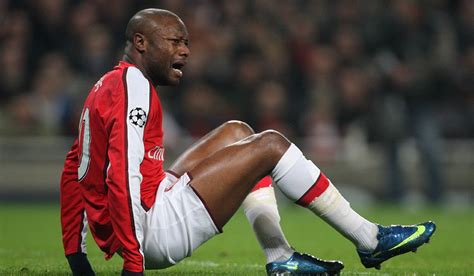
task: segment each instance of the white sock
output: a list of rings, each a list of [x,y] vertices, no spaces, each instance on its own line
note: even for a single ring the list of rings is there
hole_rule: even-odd
[[[266,257],[268,263],[276,261],[284,261],[291,257],[294,251],[288,243],[282,231],[280,224],[280,217],[278,211],[275,197],[273,187],[267,187],[265,188],[261,188],[249,194],[244,201],[242,205],[246,216],[251,225],[262,248]]]
[[[350,206],[350,204],[330,182],[328,187],[320,196],[316,198],[309,204],[308,208],[327,222],[343,235],[354,243],[354,244],[359,250],[368,251],[372,251],[376,248],[378,241],[376,237],[378,232],[378,226],[367,220],[354,211]]]
[[[303,206],[308,208],[327,222],[343,235],[353,242],[358,249],[366,251],[374,250],[378,243],[376,236],[378,232],[378,228],[374,223],[370,222],[362,217],[353,210],[350,205],[339,192],[312,161],[306,159],[300,150],[293,143],[290,146],[272,171],[271,175],[277,185],[288,198]]]

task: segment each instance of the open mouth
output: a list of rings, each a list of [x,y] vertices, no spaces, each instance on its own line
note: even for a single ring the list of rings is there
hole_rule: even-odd
[[[173,71],[179,75],[180,77],[184,74],[183,73],[181,69],[185,66],[185,62],[181,61],[180,61],[173,63],[172,66]]]

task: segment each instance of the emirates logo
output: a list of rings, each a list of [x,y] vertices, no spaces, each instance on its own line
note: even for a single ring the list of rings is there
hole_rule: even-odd
[[[164,161],[164,152],[165,152],[164,148],[159,146],[155,146],[155,147],[149,150],[147,154],[147,156],[151,159],[153,159],[159,161]]]

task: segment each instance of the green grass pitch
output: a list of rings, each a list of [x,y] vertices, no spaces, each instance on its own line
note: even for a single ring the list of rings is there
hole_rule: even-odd
[[[410,253],[395,258],[383,264],[380,271],[362,268],[352,244],[308,211],[297,207],[286,207],[281,209],[282,225],[289,241],[297,249],[323,258],[343,260],[345,267],[342,275],[474,275],[474,209],[458,211],[439,209],[426,209],[411,211],[405,209],[376,206],[358,210],[371,220],[384,224],[400,223],[411,224],[430,219],[437,223],[437,231],[429,244],[422,246],[416,254]],[[4,204],[0,205],[0,275],[69,275],[69,269],[62,250],[59,217],[59,206],[54,204]],[[147,275],[264,275],[264,257],[243,214],[241,210],[226,226],[224,232],[199,248],[193,255],[174,267],[159,271],[147,271]],[[121,268],[121,259],[117,256],[106,262],[89,235],[89,257],[97,275],[119,275]]]

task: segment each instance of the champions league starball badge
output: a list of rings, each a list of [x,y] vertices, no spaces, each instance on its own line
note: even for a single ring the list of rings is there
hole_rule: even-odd
[[[132,124],[137,126],[141,128],[145,125],[147,117],[146,113],[141,107],[137,107],[133,109],[132,109],[129,114],[129,119]]]

